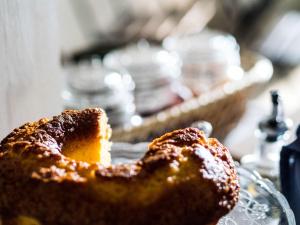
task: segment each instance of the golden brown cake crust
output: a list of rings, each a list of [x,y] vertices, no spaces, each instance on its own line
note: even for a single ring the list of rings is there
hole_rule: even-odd
[[[50,120],[43,119],[33,123],[28,123],[15,130],[0,143],[0,214],[8,216],[24,215],[36,218],[43,224],[55,225],[66,224],[133,225],[137,224],[150,225],[173,225],[208,224],[217,222],[219,218],[231,210],[238,200],[239,186],[235,168],[231,157],[227,149],[215,139],[205,137],[198,129],[188,128],[168,133],[154,140],[143,158],[134,164],[103,166],[98,163],[89,163],[73,160],[63,155],[63,145],[70,139],[93,137],[99,130],[98,120],[105,113],[99,109],[89,109],[81,111],[66,111],[60,115]]]

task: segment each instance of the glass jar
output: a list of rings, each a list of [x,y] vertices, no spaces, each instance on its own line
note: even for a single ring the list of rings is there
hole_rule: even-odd
[[[128,73],[109,69],[103,66],[100,60],[93,60],[89,61],[82,61],[77,65],[68,65],[65,69],[65,88],[62,94],[65,109],[81,109],[89,107],[100,107],[105,110],[109,118],[109,122],[113,127],[130,124],[132,118],[135,114],[134,95],[133,97],[134,83]]]
[[[114,69],[126,69],[132,77],[136,85],[135,92],[135,100],[137,111],[142,115],[146,116],[159,111],[180,102],[185,98],[189,97],[189,91],[180,86],[178,79],[181,73],[181,62],[176,54],[169,53],[169,52],[158,46],[149,45],[149,43],[141,40],[140,42],[112,52],[107,55],[104,59],[104,65]],[[184,90],[179,93],[179,89]]]
[[[219,32],[207,29],[198,33],[179,36],[171,36],[166,38],[163,42],[163,46],[168,50],[176,53],[182,58],[182,77],[185,84],[192,89],[195,95],[198,95],[220,84],[232,79],[239,79],[243,76],[243,71],[240,67],[240,61],[239,46],[233,36]]]

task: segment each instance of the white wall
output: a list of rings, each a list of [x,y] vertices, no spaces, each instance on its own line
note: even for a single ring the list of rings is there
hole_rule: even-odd
[[[0,140],[12,129],[22,124],[27,121],[35,120],[41,117],[55,114],[62,110],[60,99],[61,81],[61,76],[59,66],[59,50],[57,26],[57,10],[56,6],[57,2],[54,0],[0,0]]]

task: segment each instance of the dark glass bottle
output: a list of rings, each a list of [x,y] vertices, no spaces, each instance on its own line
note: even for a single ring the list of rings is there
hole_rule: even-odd
[[[295,141],[289,145],[283,147],[280,156],[280,176],[282,192],[287,199],[295,215],[297,224],[300,224],[300,127],[299,125],[296,133],[297,137]]]

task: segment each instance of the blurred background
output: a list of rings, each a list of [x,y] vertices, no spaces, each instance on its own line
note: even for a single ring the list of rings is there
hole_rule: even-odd
[[[88,107],[101,107],[105,109],[113,129],[113,140],[131,142],[146,141],[173,129],[186,127],[196,122],[205,120],[213,125],[213,135],[223,140],[231,150],[234,157],[239,158],[254,151],[256,141],[254,133],[260,120],[271,113],[270,90],[278,90],[282,100],[285,116],[292,119],[295,127],[300,121],[300,69],[299,65],[300,59],[300,2],[296,0],[159,0],[91,0],[37,1],[5,0],[0,2],[0,125],[0,137],[2,138],[12,129],[27,121],[31,121],[41,117],[54,115],[65,109],[80,109]]]

